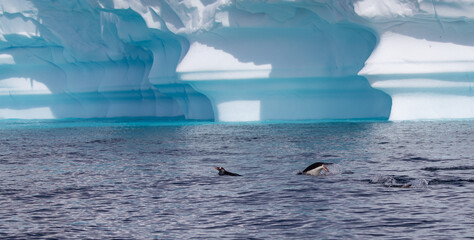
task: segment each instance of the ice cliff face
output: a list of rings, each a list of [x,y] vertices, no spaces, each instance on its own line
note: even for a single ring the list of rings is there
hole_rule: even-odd
[[[417,1],[387,1],[365,0],[354,3],[354,12],[367,21],[366,25],[376,30],[379,42],[359,74],[366,77],[374,88],[382,90],[390,95],[392,99],[392,108],[390,118],[394,120],[412,119],[469,118],[474,118],[474,94],[472,88],[474,81],[473,77],[474,67],[474,2],[462,0],[430,1],[421,0]]]
[[[474,2],[460,0],[431,1],[417,0],[347,0],[335,1],[323,0],[301,1],[208,0],[160,1],[138,0],[88,0],[66,1],[42,0],[0,0],[0,118],[46,118],[138,116],[179,117],[190,119],[214,119],[218,121],[246,121],[288,119],[413,119],[474,118],[474,99],[472,90],[474,63]]]

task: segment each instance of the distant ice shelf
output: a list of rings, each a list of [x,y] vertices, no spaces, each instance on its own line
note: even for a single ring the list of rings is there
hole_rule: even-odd
[[[264,1],[242,0],[170,0],[156,1],[136,0],[58,1],[18,0],[14,1],[0,1],[0,118],[98,118],[121,117],[178,117],[188,119],[228,121],[377,119],[392,120],[474,118],[474,96],[472,91],[474,66],[474,3],[460,0],[431,1],[373,0],[296,0]]]

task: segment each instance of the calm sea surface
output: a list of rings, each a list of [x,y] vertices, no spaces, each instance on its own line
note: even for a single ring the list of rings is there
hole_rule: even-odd
[[[156,122],[152,120],[72,120],[68,121],[0,121],[0,239],[254,239],[474,239],[474,121],[418,122],[275,123],[271,124],[233,124]],[[330,173],[319,176],[296,175],[298,171],[317,161],[331,162]],[[218,176],[215,165],[244,176],[238,177]]]

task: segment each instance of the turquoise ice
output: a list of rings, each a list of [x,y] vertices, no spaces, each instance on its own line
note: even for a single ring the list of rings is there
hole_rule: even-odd
[[[143,0],[53,1],[20,0],[16,1],[0,1],[0,118],[41,119],[135,117],[168,117],[199,120],[234,121],[370,119],[392,120],[474,118],[473,80],[474,54],[472,23],[474,4],[466,1],[378,1],[374,0],[312,1],[254,1],[246,0],[226,1],[222,0],[148,1]]]

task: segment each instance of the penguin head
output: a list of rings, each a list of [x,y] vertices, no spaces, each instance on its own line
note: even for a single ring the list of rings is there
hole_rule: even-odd
[[[215,169],[219,171],[219,174],[223,174],[227,171],[222,167],[215,167]]]

